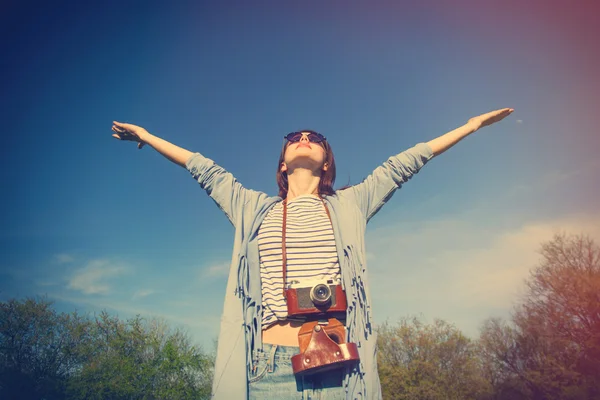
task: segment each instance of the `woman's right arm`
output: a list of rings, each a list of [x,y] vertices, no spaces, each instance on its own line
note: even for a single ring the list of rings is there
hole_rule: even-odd
[[[243,210],[249,207],[257,208],[262,198],[267,196],[263,193],[244,188],[235,178],[232,174],[199,153],[193,153],[151,134],[141,127],[135,125],[122,123],[115,121],[112,129],[115,134],[111,135],[117,139],[137,142],[140,149],[147,144],[152,147],[169,160],[189,170],[193,177],[223,211],[235,227]]]
[[[171,161],[185,168],[187,160],[193,155],[193,153],[185,149],[175,145],[165,140],[151,134],[144,128],[132,124],[122,123],[114,121],[112,129],[114,133],[112,136],[118,139],[138,142],[138,148],[140,149],[147,144]]]

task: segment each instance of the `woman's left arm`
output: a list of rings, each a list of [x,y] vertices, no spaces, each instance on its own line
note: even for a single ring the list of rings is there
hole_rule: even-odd
[[[493,111],[472,118],[464,125],[426,143],[431,147],[434,156],[437,156],[453,146],[467,136],[483,127],[499,121],[503,119],[512,113],[515,110],[511,108],[506,108]]]
[[[408,180],[422,168],[430,159],[448,149],[465,137],[483,127],[499,121],[514,111],[511,107],[486,113],[470,119],[462,126],[426,143],[421,143],[395,156],[390,157],[384,164],[377,168],[366,178],[358,184],[337,192],[341,196],[351,199],[363,213],[368,222],[401,185]]]

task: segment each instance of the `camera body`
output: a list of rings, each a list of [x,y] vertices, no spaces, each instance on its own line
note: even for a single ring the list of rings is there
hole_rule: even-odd
[[[288,312],[288,317],[293,318],[306,318],[307,316],[334,313],[345,313],[347,306],[346,296],[341,284],[336,284],[335,280],[312,279],[301,281],[292,281],[284,291]]]

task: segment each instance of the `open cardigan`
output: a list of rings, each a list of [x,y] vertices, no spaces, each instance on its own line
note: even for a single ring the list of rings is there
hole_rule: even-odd
[[[219,335],[212,391],[212,397],[219,400],[248,399],[248,377],[250,373],[252,351],[262,348],[261,322],[262,306],[261,283],[259,264],[258,230],[268,211],[282,198],[244,188],[228,171],[196,152],[186,161],[186,167],[201,186],[229,218],[235,229],[233,250]],[[372,319],[366,266],[365,239],[366,224],[391,197],[395,191],[433,157],[432,149],[425,143],[420,143],[412,148],[390,158],[362,182],[323,198],[330,212],[342,278],[342,284],[347,297],[347,341],[357,343],[360,359],[359,364],[348,370],[344,382],[347,399],[381,399],[381,389],[377,371],[376,350],[376,336]]]

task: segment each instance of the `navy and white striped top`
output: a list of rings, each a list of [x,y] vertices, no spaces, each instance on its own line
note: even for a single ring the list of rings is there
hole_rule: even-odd
[[[288,202],[287,209],[286,247],[287,251],[287,282],[294,280],[301,281],[308,279],[332,279],[339,283],[341,279],[340,270],[332,226],[326,212],[324,204],[320,198],[315,195],[302,195]],[[263,310],[262,323],[263,330],[273,323],[287,318],[287,308],[283,293],[282,234],[283,203],[280,202],[270,210],[261,225],[258,236],[260,263]]]

